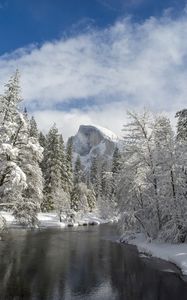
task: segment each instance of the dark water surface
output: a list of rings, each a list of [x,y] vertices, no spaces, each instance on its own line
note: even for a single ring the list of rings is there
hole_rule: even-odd
[[[31,300],[62,300],[111,300],[115,299],[134,300],[187,300],[187,283],[183,282],[176,274],[159,271],[150,264],[139,258],[135,248],[114,243],[110,240],[115,233],[113,227],[108,225],[100,226],[80,227],[76,229],[72,228],[61,230],[57,229],[38,231],[12,230],[5,241],[0,241],[0,300],[18,299]]]

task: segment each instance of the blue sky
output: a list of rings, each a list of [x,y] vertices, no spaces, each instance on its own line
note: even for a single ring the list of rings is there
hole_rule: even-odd
[[[127,109],[140,110],[144,107],[173,116],[176,110],[184,107],[187,96],[186,79],[187,73],[187,16],[186,1],[180,0],[34,0],[0,0],[0,89],[16,68],[20,68],[23,97],[28,108],[38,120],[40,128],[45,130],[55,121],[64,133],[65,137],[74,133],[79,125],[83,123],[95,123],[107,127],[120,134],[122,125],[125,121],[125,113]]]
[[[151,16],[158,16],[162,14],[165,9],[172,8],[172,15],[177,15],[184,7],[186,1],[180,0],[98,0],[0,0],[0,36],[3,41],[0,45],[0,53],[8,52],[32,43],[43,43],[47,40],[59,39],[60,37],[70,35],[78,31],[82,31],[86,28],[92,26],[92,27],[103,28],[112,24],[117,20],[125,16],[130,15],[136,20],[144,20]]]

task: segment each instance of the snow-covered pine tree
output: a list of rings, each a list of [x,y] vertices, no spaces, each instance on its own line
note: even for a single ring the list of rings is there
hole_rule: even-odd
[[[118,147],[116,146],[114,150],[113,156],[112,159],[112,170],[111,170],[114,175],[119,173],[121,166],[121,155]]]
[[[47,140],[45,135],[41,132],[39,134],[38,140],[40,145],[43,149],[43,158],[41,162],[40,163],[40,167],[42,171],[43,179],[45,176],[45,174],[47,170],[47,166],[45,162],[46,152]]]
[[[70,196],[68,182],[69,182],[68,180],[68,176],[66,160],[65,150],[64,141],[61,133],[59,136],[59,146],[61,165],[61,178],[63,190],[68,194],[69,194],[69,198]]]
[[[92,212],[96,207],[96,196],[94,190],[92,186],[86,188],[88,188],[87,196],[87,200],[90,212]]]
[[[38,140],[37,129],[37,125],[35,122],[35,131],[31,131],[31,123],[29,122],[27,114],[24,114],[23,118],[20,122],[21,128],[17,137],[17,141],[15,143],[19,150],[18,162],[24,172],[26,176],[26,181],[27,185],[26,189],[22,192],[22,197],[18,202],[17,200],[13,210],[14,216],[18,219],[20,223],[25,225],[34,226],[38,224],[37,214],[40,210],[40,206],[43,199],[43,179],[42,172],[40,167],[40,163],[43,157],[43,149],[40,145]]]
[[[95,204],[96,200],[95,197],[95,193],[92,187],[88,187],[83,180],[85,179],[83,176],[83,170],[80,158],[80,156],[77,156],[74,167],[74,172],[73,189],[71,195],[71,208],[76,211],[81,211],[85,212],[87,211],[91,211],[95,208]]]
[[[80,211],[79,210],[79,204],[81,195],[80,192],[79,184],[75,184],[72,189],[71,194],[71,203],[70,208],[76,212]]]
[[[38,170],[38,163],[36,157],[40,156],[41,153],[37,146],[36,140],[31,142],[29,135],[29,126],[27,112],[21,113],[19,107],[21,100],[20,94],[19,75],[18,70],[11,78],[7,85],[6,84],[5,94],[0,97],[1,106],[0,119],[0,154],[1,172],[0,177],[1,185],[0,189],[1,197],[1,201],[10,203],[13,213],[18,221],[23,224],[31,226],[35,226],[37,219],[37,215],[42,187],[40,188],[40,180],[39,180],[41,173],[39,168]]]
[[[71,209],[75,211],[75,212],[79,212],[79,211],[84,213],[90,211],[92,211],[95,206],[95,198],[94,191],[88,188],[86,184],[82,182],[79,182],[74,185],[71,196]]]
[[[40,145],[45,149],[47,143],[46,138],[46,137],[41,131],[39,134],[39,137],[38,137]]]
[[[60,137],[55,124],[53,126],[47,135],[47,142],[44,160],[48,167],[44,175],[45,182],[44,189],[44,201],[42,205],[42,209],[48,211],[55,209],[59,216],[61,221],[61,213],[69,208],[69,200],[68,193],[64,192],[62,181],[62,165],[61,156],[60,141]]]
[[[80,208],[81,197],[82,197],[81,189],[80,185],[81,181],[81,163],[80,156],[78,156],[75,162],[73,176],[73,188],[71,192],[71,209],[75,210],[73,211],[78,211]]]
[[[71,138],[70,138],[67,143],[66,150],[66,165],[67,179],[67,183],[66,181],[67,187],[67,191],[70,195],[71,194],[73,187],[73,161],[72,163],[73,157],[73,142]]]
[[[101,191],[100,192],[101,186],[101,177],[99,165],[98,159],[97,157],[93,157],[90,170],[89,181],[90,181],[89,186],[90,184],[93,188],[96,196],[96,199],[98,199],[100,195]]]
[[[37,124],[34,117],[32,116],[30,120],[29,133],[30,137],[32,137],[38,140],[39,138],[39,133],[38,129]]]
[[[116,213],[116,209],[117,205],[113,192],[113,174],[111,171],[107,171],[106,165],[104,164],[103,163],[101,174],[101,191],[100,196],[98,200],[98,208],[102,217],[106,218],[110,219],[109,218],[113,217]]]
[[[117,202],[116,195],[118,184],[119,184],[118,179],[118,175],[120,172],[122,163],[121,160],[121,154],[118,147],[116,146],[114,150],[113,156],[112,159],[112,168],[111,166],[112,178],[113,179],[112,182],[113,182],[112,187],[112,193],[113,199],[114,197],[116,202]]]
[[[82,181],[83,177],[83,171],[80,157],[78,154],[76,161],[75,160],[74,171],[74,184],[80,183]]]
[[[21,128],[20,124],[23,117],[19,109],[20,102],[22,101],[20,94],[19,77],[19,73],[18,71],[11,77],[9,81],[5,86],[5,93],[0,96],[0,193],[1,203],[9,203],[13,204],[15,199],[21,198],[22,192],[26,187],[26,176],[21,168],[18,164],[18,160],[19,150],[15,144],[18,135]]]

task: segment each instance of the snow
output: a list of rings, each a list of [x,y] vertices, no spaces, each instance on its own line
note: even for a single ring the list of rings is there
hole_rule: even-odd
[[[111,222],[114,220],[104,219],[100,218],[97,214],[93,213],[77,214],[73,223],[71,221],[71,223],[66,221],[59,222],[59,218],[55,212],[50,212],[52,213],[38,213],[39,227],[59,227],[63,228],[69,226],[73,226],[73,227],[77,226],[94,225],[104,224],[105,223]],[[0,215],[5,218],[8,227],[17,226],[19,225],[16,221],[14,217],[11,212],[4,211],[0,211]],[[62,221],[63,219],[65,220],[65,216],[62,215]]]
[[[104,127],[97,125],[92,124],[91,126],[95,127],[96,129],[100,131],[100,132],[104,137],[109,139],[113,141],[113,142],[117,142],[119,139],[119,138],[115,133],[108,129]]]
[[[11,223],[14,222],[15,219],[13,215],[9,212],[0,211],[2,212],[0,213],[2,217],[4,217],[8,225],[9,224]]]
[[[73,138],[73,162],[77,161],[76,160],[78,155],[80,156],[82,165],[86,171],[89,171],[92,163],[93,158],[97,157],[101,157],[106,161],[111,161],[114,150],[115,147],[119,144],[120,140],[118,136],[110,130],[100,126],[96,125],[80,125],[79,130]]]
[[[141,254],[143,253],[148,255],[149,256],[153,256],[170,262],[175,264],[180,269],[183,274],[183,275],[187,275],[187,244],[176,244],[164,243],[157,241],[153,241],[149,242],[143,234],[138,234],[133,236],[133,238],[122,237],[120,241],[126,243],[132,244],[137,246],[138,250]]]

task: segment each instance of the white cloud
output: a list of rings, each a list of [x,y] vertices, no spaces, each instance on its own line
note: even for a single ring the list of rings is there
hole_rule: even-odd
[[[85,111],[77,110],[79,109],[74,109],[68,112],[62,111],[53,110],[35,111],[34,115],[39,125],[40,130],[47,132],[48,130],[53,124],[55,122],[57,126],[62,133],[65,140],[76,133],[78,129],[81,124],[88,125],[88,124],[99,125],[109,129],[118,134],[119,137],[122,136],[122,128],[124,123],[126,119],[126,110],[119,107],[113,108],[115,107],[108,106],[102,109],[94,109]]]
[[[128,122],[127,109],[128,111],[129,107],[119,105],[115,106],[108,105],[97,109],[97,108],[85,111],[74,109],[68,112],[55,110],[51,110],[37,111],[34,114],[36,120],[39,125],[39,129],[46,133],[49,129],[55,122],[60,131],[63,135],[65,141],[71,136],[77,132],[80,125],[100,125],[111,130],[115,133],[121,138],[123,137],[123,125]],[[175,111],[168,112],[162,111],[162,114],[170,118],[173,126],[175,129],[176,122],[175,115]],[[140,107],[136,110],[141,111]],[[131,106],[130,108],[132,111],[133,109]]]
[[[76,126],[81,123],[98,123],[114,130],[119,133],[124,122],[124,110],[130,107],[134,109],[145,106],[155,111],[165,111],[170,114],[177,110],[186,106],[187,92],[187,16],[184,11],[184,16],[174,20],[167,15],[159,19],[152,18],[140,24],[134,24],[130,19],[126,19],[105,30],[93,30],[88,33],[52,42],[47,42],[40,47],[34,45],[0,57],[0,86],[5,82],[12,72],[18,67],[22,74],[22,81],[23,95],[28,105],[36,109],[39,105],[42,110],[34,112],[43,127],[51,122],[55,121],[64,127],[65,135],[72,134]],[[86,99],[87,111],[83,108],[78,110],[70,110],[70,112],[60,112],[54,109],[57,104],[66,102],[70,104],[80,99]],[[89,109],[89,102],[94,100],[97,105]]]

